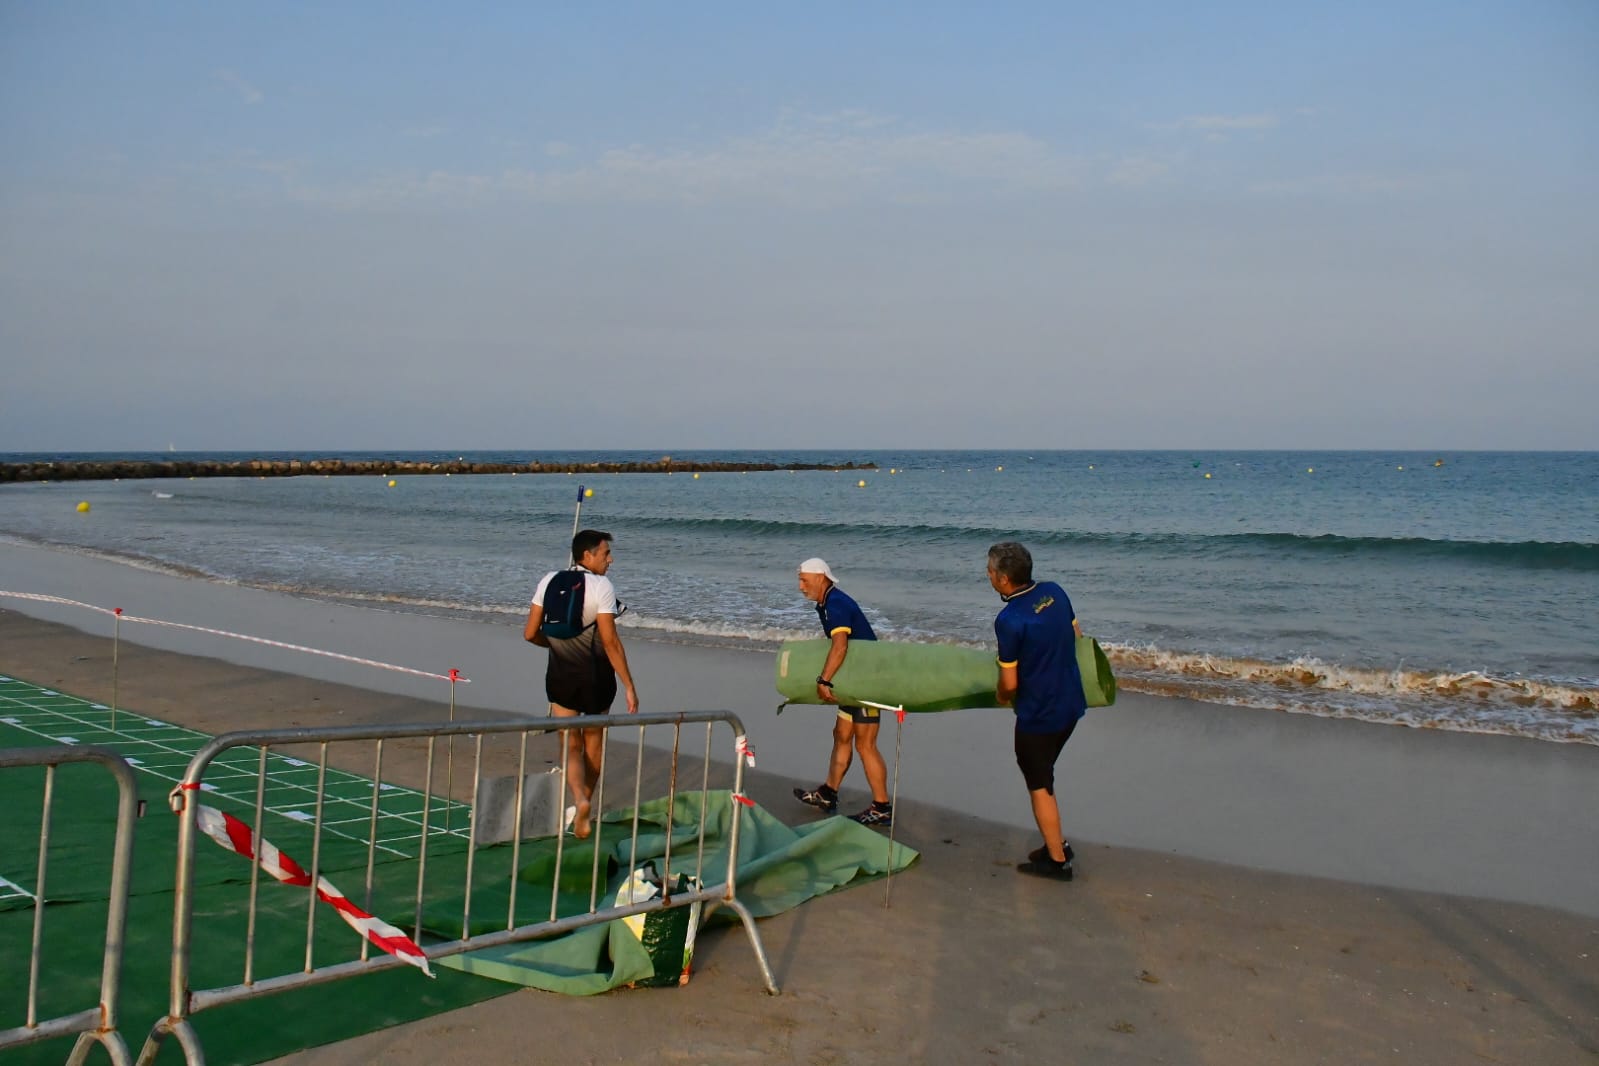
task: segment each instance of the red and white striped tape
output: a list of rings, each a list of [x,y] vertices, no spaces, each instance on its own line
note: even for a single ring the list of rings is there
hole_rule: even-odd
[[[252,829],[237,818],[208,806],[196,804],[196,823],[199,829],[218,844],[247,858],[256,859],[263,870],[279,881],[295,886],[310,886],[310,874],[290,857],[285,855],[264,838],[260,840],[258,857]],[[364,938],[382,950],[420,969],[430,978],[434,977],[426,956],[416,944],[400,930],[357,907],[323,876],[317,879],[317,897],[337,910],[342,919]]]
[[[735,747],[736,755],[744,758],[750,768],[755,766],[755,752],[748,742],[746,735],[738,734],[735,738]]]
[[[470,679],[460,675],[459,671],[453,669],[446,675],[304,646],[218,629],[124,614],[121,608],[109,609],[73,600],[47,595],[22,593],[0,590],[0,597],[79,607],[117,617],[124,621],[178,629],[241,640],[262,645],[300,652],[371,667],[437,680],[470,683]]]

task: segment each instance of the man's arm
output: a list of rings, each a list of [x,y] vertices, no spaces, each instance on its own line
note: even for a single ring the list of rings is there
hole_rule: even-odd
[[[1001,706],[1010,706],[1018,690],[1019,685],[1018,668],[1016,664],[999,664],[999,676],[996,691],[996,701]]]
[[[543,605],[535,603],[531,607],[524,629],[524,640],[537,646],[549,648],[548,639],[541,633],[541,625],[544,614]]]
[[[597,615],[596,621],[599,637],[611,666],[624,687],[629,715],[638,713],[639,702],[623,646],[616,627],[615,614],[602,614]]]
[[[850,638],[848,629],[840,628],[831,635],[831,644],[820,677],[830,681],[841,667],[846,657]],[[836,703],[832,689],[818,681],[817,690],[819,696],[825,703]]]

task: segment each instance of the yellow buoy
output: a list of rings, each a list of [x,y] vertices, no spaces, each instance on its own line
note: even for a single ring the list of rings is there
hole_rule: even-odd
[[[594,490],[591,488],[589,488],[584,490],[584,496],[587,498],[592,498],[594,494]]]
[[[1314,468],[1307,468],[1307,473],[1312,473],[1314,472]]]
[[[390,479],[387,483],[388,487],[395,487],[397,483],[395,479]]]
[[[1208,472],[1204,474],[1205,479],[1210,479],[1212,475],[1210,475],[1212,474]]]
[[[699,479],[700,475],[697,471],[693,475],[693,479]]]
[[[76,510],[80,513],[88,513],[91,509],[89,502],[85,501],[80,501],[76,506]]]
[[[859,480],[857,486],[862,488],[866,487],[866,480]]]
[[[996,471],[998,472],[1002,472],[1004,468],[1003,465],[998,465],[1000,466],[996,466]]]

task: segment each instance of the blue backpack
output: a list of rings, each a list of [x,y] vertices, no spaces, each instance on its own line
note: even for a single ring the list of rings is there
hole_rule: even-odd
[[[544,595],[544,615],[539,629],[549,639],[569,640],[578,636],[588,627],[582,624],[586,575],[582,570],[570,569],[556,572],[547,584]]]

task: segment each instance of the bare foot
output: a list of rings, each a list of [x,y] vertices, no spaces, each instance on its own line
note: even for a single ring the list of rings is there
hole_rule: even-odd
[[[576,807],[576,813],[572,823],[573,835],[578,839],[587,839],[591,834],[591,824],[590,820],[591,808],[589,801],[579,801]]]

